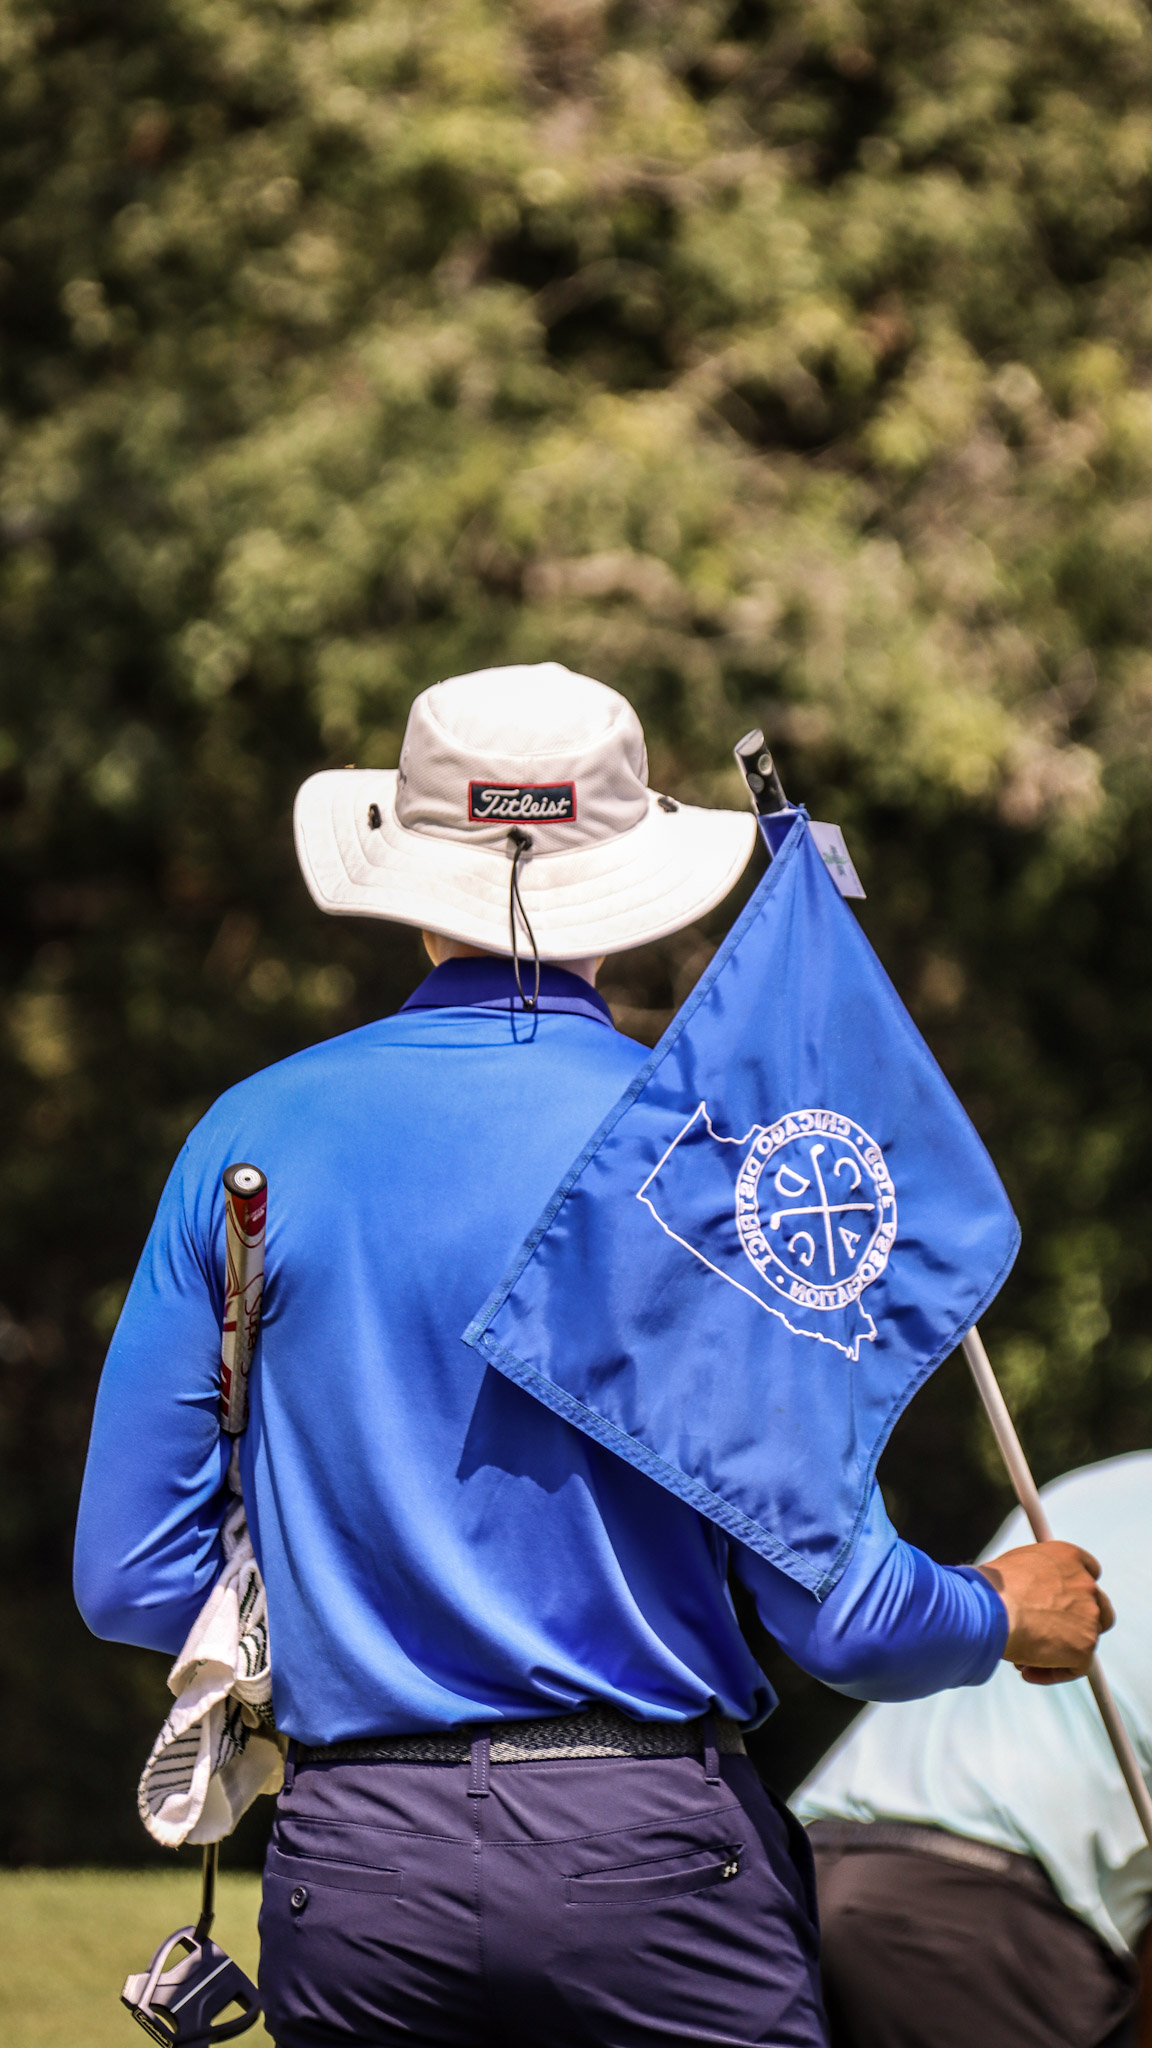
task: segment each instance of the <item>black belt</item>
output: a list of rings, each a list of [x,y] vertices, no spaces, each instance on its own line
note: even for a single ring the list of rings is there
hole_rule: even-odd
[[[294,1754],[300,1764],[375,1761],[455,1763],[469,1761],[476,1736],[487,1736],[491,1763],[631,1757],[675,1757],[704,1754],[710,1738],[719,1754],[745,1754],[740,1724],[721,1715],[702,1715],[686,1721],[638,1722],[607,1705],[596,1705],[574,1714],[526,1720],[495,1722],[421,1734],[360,1738],[323,1745],[298,1745]]]
[[[911,1851],[1005,1878],[1043,1892],[1051,1899],[1056,1893],[1040,1862],[1024,1853],[1011,1851],[930,1825],[883,1820],[863,1822],[835,1819],[818,1819],[809,1824],[806,1831],[813,1847],[847,1852],[886,1851]]]

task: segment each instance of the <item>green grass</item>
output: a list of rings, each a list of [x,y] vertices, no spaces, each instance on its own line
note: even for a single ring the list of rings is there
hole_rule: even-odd
[[[98,1870],[0,1872],[0,2041],[8,2048],[146,2048],[147,2038],[118,2000],[125,1976],[144,1968],[165,1933],[197,1919],[199,1889],[197,1872],[186,1867],[178,1871],[142,1873]],[[213,1934],[254,1980],[258,1957],[257,1920],[261,1880],[254,1874],[223,1874],[219,1880],[218,1912]],[[240,2040],[267,2047],[269,2037],[259,2024]]]

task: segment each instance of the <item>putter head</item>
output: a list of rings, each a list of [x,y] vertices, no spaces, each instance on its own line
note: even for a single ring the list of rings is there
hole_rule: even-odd
[[[257,1989],[233,1960],[209,1938],[197,1939],[194,1927],[185,1927],[165,1938],[145,1971],[127,1977],[120,1999],[151,2038],[165,2048],[211,2048],[244,2032],[260,2018],[262,2007]],[[215,2017],[235,2002],[243,2008],[238,2016],[213,2024]],[[186,1953],[168,1969],[164,1968],[173,1950],[182,1945]]]

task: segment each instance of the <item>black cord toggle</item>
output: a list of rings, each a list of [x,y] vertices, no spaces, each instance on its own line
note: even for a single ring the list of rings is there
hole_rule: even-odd
[[[517,989],[523,1006],[527,1010],[535,1010],[538,1003],[541,978],[541,965],[535,937],[521,898],[519,880],[519,865],[522,858],[533,848],[533,837],[517,826],[513,826],[507,836],[507,843],[513,850],[510,885],[509,914],[512,958]],[[534,993],[530,999],[525,995],[521,979],[516,918],[518,911],[532,949],[535,973]]]

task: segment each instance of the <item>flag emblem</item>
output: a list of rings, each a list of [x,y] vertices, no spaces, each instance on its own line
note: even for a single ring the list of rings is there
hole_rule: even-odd
[[[665,1233],[797,1334],[831,1345],[858,1360],[860,1342],[876,1340],[876,1322],[859,1303],[864,1290],[883,1274],[897,1233],[896,1192],[880,1146],[856,1120],[823,1108],[796,1110],[734,1138],[717,1129],[702,1101],[636,1193]],[[716,1215],[721,1206],[730,1209],[727,1229]],[[758,1286],[748,1271],[749,1262],[762,1284]]]
[[[743,1249],[755,1268],[770,1284],[814,1309],[833,1310],[845,1307],[883,1272],[896,1234],[895,1190],[878,1146],[854,1120],[820,1109],[791,1114],[757,1133],[743,1160],[736,1186],[736,1222]]]

